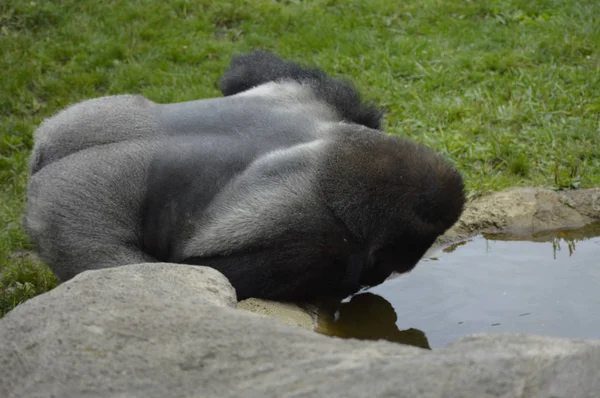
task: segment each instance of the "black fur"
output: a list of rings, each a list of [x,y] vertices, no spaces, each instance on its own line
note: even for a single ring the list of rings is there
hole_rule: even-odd
[[[233,58],[229,68],[222,77],[220,82],[221,92],[226,96],[234,95],[265,83],[273,81],[290,80],[310,85],[321,100],[333,106],[342,119],[374,129],[381,129],[383,111],[373,104],[367,103],[362,100],[360,94],[351,82],[333,79],[324,72],[316,68],[303,67],[291,62],[285,61],[276,55],[265,51],[255,51],[255,52]]]

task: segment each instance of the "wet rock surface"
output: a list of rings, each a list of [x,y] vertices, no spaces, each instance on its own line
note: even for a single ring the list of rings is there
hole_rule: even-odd
[[[432,351],[381,341],[343,340],[324,336],[265,317],[236,309],[234,291],[223,276],[209,268],[169,264],[140,264],[84,273],[54,289],[19,306],[0,321],[0,396],[5,397],[278,397],[288,396],[381,397],[387,396],[452,397],[474,396],[479,397],[595,397],[600,388],[600,341],[557,339],[508,334],[467,337],[443,349]]]
[[[600,188],[587,189],[568,191],[557,191],[541,188],[514,188],[490,194],[471,201],[466,207],[461,218],[454,227],[438,240],[438,245],[464,239],[481,232],[496,233],[501,232],[521,236],[529,236],[544,231],[562,228],[577,228],[600,219]]]

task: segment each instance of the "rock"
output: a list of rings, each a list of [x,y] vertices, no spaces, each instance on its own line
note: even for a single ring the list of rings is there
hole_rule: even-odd
[[[571,191],[558,192],[542,188],[512,188],[504,191],[494,193],[474,200],[468,204],[462,216],[455,226],[437,241],[438,245],[460,240],[481,232],[510,234],[514,236],[529,236],[544,231],[565,228],[577,228],[600,219],[600,188]]]
[[[254,298],[251,298],[238,302],[238,308],[267,316],[273,317],[287,324],[304,328],[309,330],[313,330],[317,329],[318,311],[317,306],[306,304],[286,303]]]
[[[482,335],[466,338],[443,349],[432,351],[381,341],[343,340],[324,336],[262,316],[235,309],[235,293],[223,276],[209,268],[170,264],[139,264],[124,267],[85,272],[58,287],[19,306],[0,321],[0,396],[8,398],[35,397],[278,397],[286,396],[369,397],[405,396],[412,397],[595,397],[600,389],[600,342],[511,335]]]
[[[594,219],[600,219],[600,188],[594,188],[592,189],[573,190],[567,191],[561,191],[557,193],[565,205],[577,210],[581,214]]]

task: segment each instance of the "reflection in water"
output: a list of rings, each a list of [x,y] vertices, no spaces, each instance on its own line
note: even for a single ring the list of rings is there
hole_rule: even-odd
[[[486,332],[515,332],[576,338],[600,338],[600,317],[596,316],[600,303],[598,288],[600,284],[600,222],[581,229],[554,231],[527,237],[485,234],[440,251],[433,257],[424,258],[412,272],[388,279],[382,284],[344,301],[320,305],[321,310],[319,322],[322,333],[340,337],[366,339],[382,339],[429,348],[441,347],[465,335]]]
[[[531,236],[515,236],[507,234],[496,234],[484,233],[483,235],[488,239],[494,240],[513,241],[550,242],[561,239],[575,242],[589,240],[598,236],[600,236],[600,222],[594,222],[580,228],[574,229],[568,229],[552,230],[540,232]]]
[[[397,316],[393,306],[381,296],[368,292],[353,296],[348,302],[337,303],[333,302],[321,304],[319,314],[319,332],[327,335],[345,338],[354,338],[368,340],[383,339],[430,349],[429,343],[424,333],[417,329],[399,330],[396,324]]]
[[[517,236],[513,236],[506,234],[483,234],[484,237],[489,240],[512,241],[548,242],[551,242],[553,253],[553,258],[556,260],[557,253],[562,250],[561,242],[566,243],[569,256],[574,255],[576,248],[576,243],[589,240],[600,235],[600,222],[596,222],[577,229],[569,229],[545,231],[527,237]],[[450,251],[453,251],[457,248],[455,247]]]

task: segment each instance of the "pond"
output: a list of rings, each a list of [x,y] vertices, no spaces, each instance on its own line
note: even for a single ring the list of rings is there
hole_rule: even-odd
[[[441,347],[467,334],[486,332],[522,332],[532,334],[576,338],[600,338],[600,222],[576,230],[561,230],[530,237],[526,239],[497,235],[481,235],[426,256],[409,274],[392,277],[380,285],[362,292],[339,303],[323,305],[319,317],[320,332],[328,335],[366,339],[384,339],[427,348]]]

